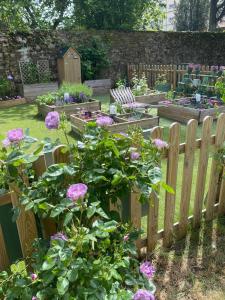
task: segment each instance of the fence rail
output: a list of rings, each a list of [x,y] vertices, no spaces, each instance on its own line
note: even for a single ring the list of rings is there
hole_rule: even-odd
[[[152,88],[154,87],[158,77],[165,74],[168,81],[173,89],[177,87],[179,82],[181,82],[184,74],[187,73],[187,64],[171,65],[157,65],[137,64],[128,64],[127,67],[128,80],[131,81],[135,73],[139,78],[144,74],[147,79],[148,83],[148,86]],[[210,66],[206,65],[201,65],[201,74],[208,74],[210,70]]]
[[[148,252],[152,252],[156,246],[159,239],[163,239],[163,245],[167,247],[171,246],[175,238],[179,239],[186,236],[189,224],[192,224],[194,228],[200,226],[203,217],[208,221],[213,220],[216,216],[225,214],[225,175],[225,165],[222,171],[214,157],[210,155],[210,151],[216,151],[221,148],[225,140],[225,114],[221,114],[217,121],[215,136],[211,134],[213,121],[211,116],[206,117],[203,122],[201,138],[196,140],[197,120],[190,120],[187,125],[186,130],[186,139],[185,143],[180,143],[180,123],[173,123],[169,129],[169,146],[163,158],[166,162],[166,183],[176,191],[179,165],[178,162],[184,156],[181,169],[182,177],[181,195],[165,192],[164,221],[163,229],[159,231],[159,201],[163,201],[163,199],[159,200],[158,196],[154,194],[151,198],[151,203],[148,208],[147,215],[147,236],[139,240],[137,244],[139,248],[146,247]],[[22,210],[22,214],[17,222],[17,226],[21,249],[24,258],[30,255],[32,248],[33,239],[37,236],[37,231],[35,219],[32,213]],[[50,158],[43,155],[35,162],[33,166],[36,176],[41,176],[48,166],[53,163],[68,162],[68,155],[61,152],[61,146],[51,154]],[[138,192],[132,192],[130,200],[130,216],[131,220],[136,227],[140,229],[142,222],[142,206],[138,200],[139,196]],[[10,264],[10,259],[5,241],[5,234],[12,234],[7,231],[3,232],[0,219],[0,270],[5,268]],[[18,205],[18,194],[14,191],[0,198],[0,213],[2,207],[9,204]],[[155,127],[151,132],[151,138],[163,138],[163,128],[159,127]],[[175,207],[176,201],[179,201],[180,207],[179,222],[174,223]],[[193,215],[189,215],[191,196],[193,188],[195,192],[193,210]],[[46,237],[54,233],[55,229],[54,224],[49,223],[47,227]],[[197,165],[197,181],[193,182],[194,165]],[[206,190],[207,168],[211,167],[208,186]],[[212,157],[212,163],[209,165],[209,158]],[[206,203],[204,203],[206,191],[207,192]],[[196,150],[200,154],[195,156]]]

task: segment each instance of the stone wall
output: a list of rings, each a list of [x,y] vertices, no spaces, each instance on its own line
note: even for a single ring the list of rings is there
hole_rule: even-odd
[[[56,80],[57,78],[57,68],[56,61],[59,48],[66,45],[77,47],[82,43],[88,40],[92,36],[99,35],[109,46],[109,56],[111,63],[109,68],[102,73],[102,77],[108,77],[114,79],[125,75],[127,63],[164,64],[177,64],[187,62],[191,62],[210,65],[215,64],[225,65],[225,33],[218,33],[160,32],[126,32],[104,31],[87,31],[65,32],[62,31],[58,32],[36,32],[32,34],[24,34],[9,35],[6,33],[0,33],[0,75],[6,72],[12,72],[17,81],[21,81],[18,61],[27,57],[34,59],[48,59],[50,63],[50,67]]]

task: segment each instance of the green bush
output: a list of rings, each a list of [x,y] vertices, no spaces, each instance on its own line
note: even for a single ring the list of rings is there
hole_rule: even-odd
[[[12,87],[11,84],[10,80],[9,80],[6,78],[2,77],[0,80],[0,97],[10,96],[11,94]]]
[[[81,93],[82,94],[89,98],[92,96],[93,92],[92,88],[91,88],[84,84],[76,84],[65,82],[64,82],[60,88],[58,92],[59,96],[64,96],[64,93],[69,93],[69,95],[75,97],[79,97]]]
[[[98,79],[102,70],[108,67],[110,62],[109,63],[108,54],[108,48],[106,44],[102,41],[100,37],[96,36],[95,36],[87,43],[82,44],[78,47],[78,51],[81,56],[82,79],[83,80],[89,80]]]
[[[58,94],[56,93],[47,93],[49,94],[39,96],[37,97],[36,102],[41,105],[42,104],[50,105],[54,105],[56,100],[58,96]]]

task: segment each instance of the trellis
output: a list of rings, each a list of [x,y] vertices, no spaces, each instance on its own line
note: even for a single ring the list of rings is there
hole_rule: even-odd
[[[45,81],[47,76],[49,76],[50,72],[49,65],[49,61],[47,60],[37,60],[37,62],[36,63],[32,61],[28,60],[26,61],[19,61],[19,65],[21,77],[23,84],[29,84],[31,80],[30,79],[32,75],[33,77],[35,82],[31,82],[34,83],[39,83]]]

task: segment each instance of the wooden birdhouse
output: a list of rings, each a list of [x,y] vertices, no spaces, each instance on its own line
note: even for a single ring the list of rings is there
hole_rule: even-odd
[[[58,70],[59,80],[61,84],[64,80],[66,82],[77,83],[81,83],[81,62],[79,53],[74,49],[70,47],[68,47],[60,50],[59,55],[57,60]]]

